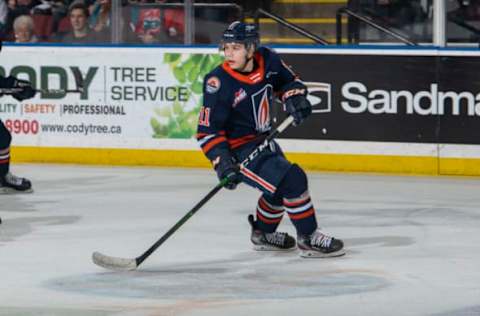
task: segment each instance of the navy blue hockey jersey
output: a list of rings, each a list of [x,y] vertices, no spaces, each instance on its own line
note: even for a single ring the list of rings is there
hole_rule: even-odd
[[[270,111],[275,95],[284,92],[282,88],[298,78],[282,61],[276,53],[265,47],[260,47],[255,54],[256,68],[252,73],[244,74],[232,70],[226,62],[216,68],[205,76],[203,90],[203,105],[200,110],[197,138],[204,153],[212,161],[220,156],[230,155],[230,151],[256,139],[264,133],[271,130]]]
[[[7,78],[0,75],[0,88],[5,88],[7,83]]]

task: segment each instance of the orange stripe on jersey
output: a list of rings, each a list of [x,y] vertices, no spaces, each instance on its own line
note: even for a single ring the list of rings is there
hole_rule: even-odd
[[[273,193],[276,191],[276,187],[266,181],[248,169],[244,167],[241,168],[241,173],[246,176],[246,177],[259,184],[264,188],[270,192]]]
[[[229,66],[227,62],[224,62],[222,66],[223,69],[234,78],[244,83],[250,84],[252,85],[257,83],[263,80],[265,72],[264,61],[263,57],[258,51],[254,56],[254,57],[258,64],[258,68],[253,72],[247,75],[244,75],[234,70]]]
[[[10,160],[8,157],[7,159],[1,160],[0,159],[0,164],[5,164],[9,162]]]
[[[288,213],[289,217],[294,220],[298,220],[306,218],[314,215],[314,209],[313,207],[302,213],[296,214]]]
[[[238,138],[232,139],[228,139],[229,144],[232,149],[239,147],[257,138],[257,136],[252,134],[253,135],[249,135]]]
[[[216,138],[215,138],[210,141],[205,145],[202,148],[202,149],[205,154],[209,152],[213,147],[223,142],[226,142],[226,138],[224,136],[220,136]]]
[[[208,135],[211,135],[207,133],[197,133],[196,135],[196,139],[199,140],[202,138],[203,138]]]
[[[219,131],[213,134],[211,133],[204,133],[198,132],[196,135],[197,139],[200,138],[202,138],[209,135],[219,135],[223,136],[227,134],[226,133],[224,130],[220,130],[222,131]]]

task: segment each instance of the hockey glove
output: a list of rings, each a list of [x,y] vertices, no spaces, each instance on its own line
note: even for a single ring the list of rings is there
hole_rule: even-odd
[[[21,101],[34,97],[34,96],[36,92],[28,81],[24,80],[18,79],[12,76],[9,76],[5,81],[5,88],[18,89],[18,92],[12,93],[12,95],[16,100]]]
[[[242,174],[241,176],[239,165],[235,163],[234,159],[230,157],[225,158],[218,156],[214,161],[214,167],[218,177],[221,182],[224,178],[228,178],[230,180],[225,184],[225,188],[232,190],[236,189],[237,184],[241,182]]]
[[[307,91],[306,87],[304,88],[298,88],[289,90],[285,92],[282,98],[286,111],[293,116],[294,120],[294,126],[300,125],[312,112],[312,107],[311,103],[307,100]]]

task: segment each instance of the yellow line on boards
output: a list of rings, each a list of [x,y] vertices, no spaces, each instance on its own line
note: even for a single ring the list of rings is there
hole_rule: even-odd
[[[68,163],[79,164],[139,166],[154,166],[177,167],[210,167],[211,165],[200,150],[196,151],[186,150],[154,150],[132,149],[108,149],[86,148],[37,147],[12,147],[11,150],[12,161],[17,162],[50,163]]]
[[[295,162],[308,170],[323,171],[360,172],[390,173],[411,174],[421,174],[434,175],[438,174],[438,161],[436,157],[399,156],[365,155],[341,154],[314,154],[292,153],[286,153],[287,157],[290,161]]]
[[[299,164],[307,170],[322,171],[391,173],[402,174],[437,175],[480,176],[480,159],[466,158],[444,158],[417,156],[396,156],[376,155],[297,153],[286,153],[288,159]],[[121,166],[145,166],[211,168],[211,165],[200,150],[162,150],[71,148],[49,147],[15,147],[11,149],[12,157],[12,162],[37,163],[64,163]]]

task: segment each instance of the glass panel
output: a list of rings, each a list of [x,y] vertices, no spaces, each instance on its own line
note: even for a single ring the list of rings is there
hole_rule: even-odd
[[[182,44],[184,40],[184,10],[182,5],[176,6],[166,6],[162,3],[154,1],[141,1],[130,1],[122,6],[122,24],[128,25],[128,30],[122,32],[120,41],[121,43],[140,44]],[[119,28],[124,30],[124,27]]]
[[[93,0],[77,1],[46,1],[31,8],[18,7],[11,10],[4,20],[0,20],[0,35],[3,40],[14,42],[51,42],[84,44],[99,43],[144,44],[183,44],[185,36],[184,13],[184,1],[148,0]],[[194,4],[194,44],[217,44],[224,29],[234,20],[243,19],[243,7],[228,1],[221,2],[215,1],[201,1]],[[15,23],[17,32],[12,29]]]
[[[4,40],[19,43],[46,42],[73,43],[83,44],[96,43],[106,43],[110,42],[110,32],[112,19],[111,14],[112,0],[95,0],[93,1],[41,1],[8,1],[8,11],[2,27],[3,34],[0,34]]]
[[[402,39],[417,43],[432,43],[432,0],[350,0],[347,7],[349,11],[356,14],[347,14],[349,23],[348,42],[359,43],[384,43],[407,44]]]
[[[122,42],[127,43],[154,44],[183,44],[185,39],[184,8],[181,1],[175,1],[175,3],[170,3],[167,1],[149,1],[141,0],[135,1],[131,0],[122,7],[124,23],[129,24],[129,32],[123,34]],[[222,3],[208,3],[208,1],[201,1],[201,3],[194,4],[194,29],[193,44],[217,44],[221,34],[231,21],[242,18],[242,7],[226,1]]]
[[[206,5],[195,5],[195,43],[200,44],[218,44],[223,32],[232,21],[243,19],[244,12],[242,7],[233,3],[226,1],[214,3],[207,3],[210,2],[216,2],[214,1],[198,1]]]
[[[231,21],[245,17],[247,22],[255,22],[258,7],[265,11],[258,15],[262,44],[285,44],[308,45],[316,42],[311,38],[317,37],[335,45],[338,35],[340,43],[389,43],[400,44],[408,42],[432,43],[432,0],[346,0],[324,1],[225,1],[221,3],[217,1],[200,0],[195,2],[194,44],[216,44],[222,32]],[[25,12],[20,8],[13,9],[4,21],[0,20],[0,29],[3,33],[2,38],[11,41],[28,41],[78,43],[177,44],[184,43],[185,33],[183,1],[151,0],[84,0],[88,4],[86,11],[82,8],[70,9],[64,3],[75,3],[79,1],[45,1]],[[445,0],[447,4],[448,20],[448,41],[454,43],[478,43],[480,23],[480,0]],[[26,13],[31,12],[29,21],[19,21],[16,35],[13,29],[15,18]],[[310,33],[310,37],[300,34],[288,26],[288,21]],[[340,28],[337,34],[337,13],[342,9],[348,9],[342,11]],[[90,16],[85,16],[84,12],[89,12]]]
[[[447,42],[450,44],[473,44],[478,45],[480,38],[480,0],[449,0],[447,3]]]
[[[279,23],[276,19],[282,19],[299,27],[307,31],[313,35],[332,44],[336,43],[336,13],[338,9],[346,5],[347,0],[339,0],[335,1],[258,1],[257,7],[253,8],[248,6],[248,2],[254,1],[236,1],[244,5],[247,19],[245,20],[250,23],[254,22],[255,12],[256,8],[261,8],[266,12],[259,15],[259,26],[262,44],[280,44],[309,45],[317,43],[312,39],[300,34],[283,23]]]

